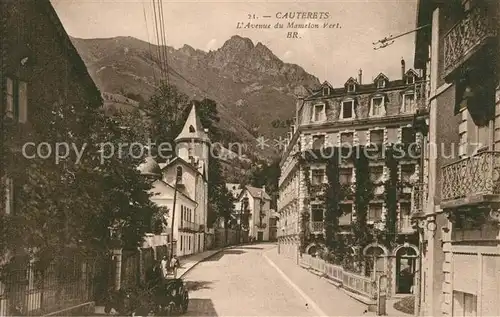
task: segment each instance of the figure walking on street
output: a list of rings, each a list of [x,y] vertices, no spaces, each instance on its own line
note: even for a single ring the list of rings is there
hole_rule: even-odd
[[[166,279],[168,275],[168,262],[167,257],[168,256],[164,255],[161,261],[161,270],[163,279]]]
[[[171,260],[170,264],[170,268],[173,270],[174,274],[174,278],[177,278],[177,270],[180,265],[178,260],[176,256],[174,255]]]

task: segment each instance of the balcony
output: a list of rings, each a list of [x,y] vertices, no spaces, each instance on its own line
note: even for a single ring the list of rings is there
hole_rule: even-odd
[[[494,25],[493,21],[488,15],[488,8],[477,7],[466,13],[465,17],[454,26],[450,30],[443,38],[444,46],[444,77],[448,77],[457,70],[460,66],[489,42],[489,40],[495,37],[498,26]]]
[[[312,234],[321,234],[323,233],[324,225],[323,221],[314,221],[310,222],[310,230]]]
[[[442,167],[442,173],[441,204],[442,208],[454,208],[490,202],[500,201],[500,152],[486,151]]]
[[[182,220],[180,225],[179,230],[183,231],[192,232],[198,232],[200,228],[200,226],[199,225],[194,223],[195,222],[191,222],[183,220]]]
[[[413,185],[412,194],[412,208],[411,213],[412,215],[416,214],[420,214],[424,212],[424,203],[425,205],[424,198],[424,185],[423,183],[420,183]]]

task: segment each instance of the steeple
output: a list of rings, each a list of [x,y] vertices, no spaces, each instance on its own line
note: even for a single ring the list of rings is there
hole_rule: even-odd
[[[193,105],[187,119],[181,132],[174,141],[177,143],[184,141],[193,142],[199,141],[197,142],[208,142],[210,141],[206,130],[204,130],[200,120],[196,112],[196,107],[194,103]]]

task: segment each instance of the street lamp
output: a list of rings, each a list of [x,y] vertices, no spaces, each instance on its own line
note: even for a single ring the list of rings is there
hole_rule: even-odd
[[[179,165],[176,170],[176,177],[174,189],[174,196],[173,203],[172,218],[171,239],[171,248],[170,261],[173,257],[174,251],[174,225],[176,205],[178,183],[181,181],[182,177],[182,169]]]

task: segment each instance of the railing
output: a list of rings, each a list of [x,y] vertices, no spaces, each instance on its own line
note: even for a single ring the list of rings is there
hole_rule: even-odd
[[[376,293],[376,282],[372,279],[346,270],[339,266],[327,263],[323,260],[304,253],[300,259],[300,265],[314,270],[324,274],[329,278],[335,282],[342,285],[342,287],[352,292],[360,294],[374,300]]]
[[[32,262],[19,263],[14,267],[7,268],[3,273],[3,277],[0,283],[0,316],[22,316],[43,315],[52,312],[65,309],[92,301],[94,296],[95,259],[75,257],[58,257],[46,265],[42,263]]]
[[[311,233],[322,233],[324,228],[324,224],[323,221],[314,221],[310,222],[310,227]]]
[[[412,214],[419,213],[423,211],[424,203],[425,205],[424,196],[424,185],[426,184],[420,183],[416,184],[414,184],[412,190],[412,211],[411,209]]]
[[[467,198],[478,195],[487,195],[500,194],[500,152],[485,151],[442,167],[442,184],[441,193],[443,202],[463,198]]]
[[[488,15],[488,9],[478,6],[467,13],[465,17],[453,27],[450,30],[443,38],[444,46],[444,72],[446,76],[456,69],[485,43],[488,38],[496,36],[496,29],[498,26],[494,25]]]
[[[181,223],[180,229],[182,230],[191,231],[199,231],[199,225],[193,222],[182,220]]]

